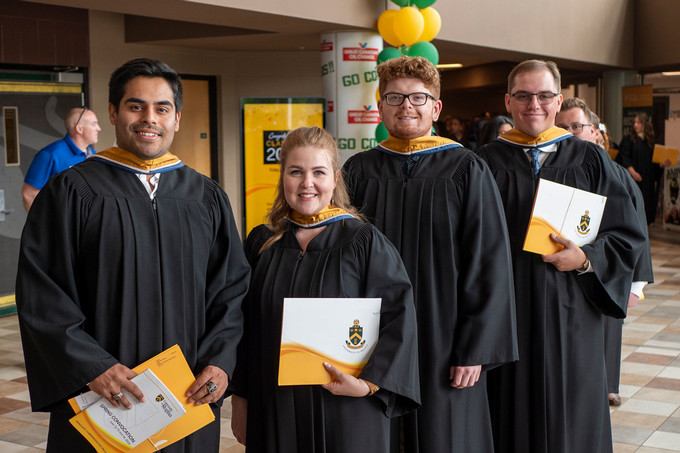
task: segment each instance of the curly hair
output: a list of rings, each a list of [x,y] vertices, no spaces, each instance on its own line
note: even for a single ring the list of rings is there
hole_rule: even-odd
[[[376,69],[379,77],[379,92],[381,97],[385,94],[385,90],[387,83],[395,79],[408,78],[416,78],[421,80],[424,85],[437,100],[439,99],[441,90],[441,82],[439,73],[435,66],[428,60],[423,57],[413,57],[402,55],[400,57],[388,60],[378,65]]]
[[[341,208],[360,220],[365,220],[363,216],[351,205],[350,198],[341,172],[340,159],[336,143],[331,134],[319,127],[300,127],[289,132],[283,142],[280,153],[280,175],[277,187],[275,199],[271,208],[267,215],[269,229],[275,234],[263,244],[260,250],[261,253],[282,237],[285,232],[291,228],[286,218],[292,209],[286,200],[283,182],[288,157],[293,150],[300,147],[310,147],[325,151],[330,162],[333,172],[336,176],[336,184],[331,201],[334,206]]]

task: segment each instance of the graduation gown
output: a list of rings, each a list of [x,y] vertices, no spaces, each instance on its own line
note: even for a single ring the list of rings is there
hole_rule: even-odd
[[[649,283],[653,282],[653,273],[650,248],[647,230],[647,225],[644,200],[639,188],[627,170],[619,164],[615,164],[614,167],[630,196],[635,209],[640,226],[645,234],[645,242],[640,255],[634,269],[633,281],[644,281]],[[608,393],[619,393],[623,320],[606,316],[603,316],[605,340],[605,361]]]
[[[655,220],[658,197],[657,183],[661,170],[659,165],[652,162],[653,150],[644,139],[638,138],[635,142],[628,136],[624,136],[620,144],[619,151],[616,158],[616,162],[620,164],[626,169],[631,166],[641,175],[643,181],[637,182],[643,196],[645,209],[647,220],[647,224],[652,224]]]
[[[232,385],[234,393],[248,399],[246,451],[260,453],[353,453],[364,451],[385,453],[389,451],[390,437],[390,418],[414,410],[420,403],[417,363],[416,323],[411,286],[399,256],[392,245],[373,226],[354,219],[333,222],[312,239],[303,255],[292,229],[259,256],[257,251],[272,233],[263,224],[251,232],[246,243],[246,251],[253,268],[251,289],[243,308],[246,320],[244,337],[239,347],[237,370]],[[333,395],[319,385],[295,386],[277,386],[283,300],[287,297],[382,297],[379,339],[375,350],[359,376],[381,387],[375,395],[359,398]]]
[[[235,365],[236,349],[242,333],[241,301],[247,291],[250,271],[234,221],[228,198],[218,184],[185,166],[162,174],[154,203],[135,174],[92,158],[57,175],[40,191],[30,212],[22,235],[17,284],[17,304],[32,407],[34,411],[52,411],[55,427],[60,424],[71,429],[53,438],[61,445],[49,444],[52,451],[95,451],[78,447],[85,439],[64,421],[74,413],[66,406],[66,399],[88,389],[86,385],[116,363],[121,363],[131,368],[175,344],[180,346],[193,372],[197,374],[208,365],[216,365],[231,376]],[[172,452],[216,452],[219,446],[219,411],[213,406],[218,420],[190,437],[162,450]],[[204,432],[210,435],[205,441],[196,441]]]
[[[484,370],[477,385],[462,390],[450,387],[450,367],[482,365],[486,368],[517,359],[513,293],[508,241],[499,195],[487,166],[472,152],[451,141],[439,138],[423,137],[410,143],[392,144],[396,139],[391,138],[378,148],[356,154],[347,161],[344,168],[352,202],[389,238],[401,255],[414,288],[417,315],[422,407],[402,420],[405,453],[493,451],[491,430]],[[404,145],[418,151],[410,154],[391,152],[390,148]],[[435,146],[421,148],[431,140]]]
[[[548,155],[538,177],[608,196],[598,236],[594,242],[582,247],[595,272],[579,275],[576,271],[560,272],[551,264],[543,262],[540,255],[522,251],[538,179],[533,178],[526,154],[522,148],[496,140],[482,148],[479,153],[488,163],[502,196],[511,244],[517,307],[517,321],[520,361],[489,372],[489,397],[492,410],[496,452],[533,453],[551,453],[612,452],[611,430],[606,387],[603,344],[603,314],[619,318],[624,318],[635,264],[640,253],[644,237],[628,194],[612,167],[612,161],[596,145],[570,136],[557,143],[557,151]]]

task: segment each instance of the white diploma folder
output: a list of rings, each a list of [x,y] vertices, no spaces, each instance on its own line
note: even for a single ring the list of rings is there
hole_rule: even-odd
[[[540,178],[535,199],[532,214],[527,232],[523,250],[545,255],[559,252],[563,247],[552,240],[549,235],[553,233],[571,240],[579,246],[593,242],[597,236],[605,206],[607,197]]]
[[[312,385],[333,382],[332,378],[323,365],[324,362],[330,363],[343,372],[358,376],[369,359],[378,341],[380,320],[381,298],[284,298],[278,385]]]

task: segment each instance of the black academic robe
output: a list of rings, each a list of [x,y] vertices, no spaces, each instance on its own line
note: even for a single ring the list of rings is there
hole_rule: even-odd
[[[526,153],[520,148],[496,140],[482,148],[479,153],[488,162],[502,196],[512,249],[514,280],[516,294],[519,361],[491,371],[489,375],[489,396],[492,412],[496,452],[533,453],[551,453],[612,452],[612,443],[603,355],[603,314],[620,318],[624,317],[634,267],[644,242],[644,237],[628,194],[612,167],[612,162],[596,145],[571,137],[557,143],[557,152],[548,154],[538,177],[608,196],[597,239],[583,248],[595,272],[579,275],[576,271],[560,272],[552,264],[544,263],[540,255],[522,251],[533,203],[537,179],[533,178]]]
[[[647,220],[647,224],[652,224],[655,220],[658,197],[657,184],[657,180],[661,173],[660,166],[652,162],[653,150],[644,139],[638,139],[634,142],[629,136],[625,136],[620,143],[619,152],[616,158],[616,162],[620,164],[625,168],[632,166],[642,177],[642,181],[637,183],[643,195]]]
[[[416,326],[411,285],[399,256],[392,245],[371,225],[352,219],[333,222],[310,241],[304,255],[292,229],[259,256],[260,247],[272,233],[263,224],[250,233],[246,243],[246,252],[253,267],[251,289],[243,307],[246,320],[244,337],[239,347],[238,362],[232,386],[235,393],[248,399],[246,446],[248,452],[265,453],[356,453],[362,451],[388,453],[390,441],[390,418],[414,410],[420,403],[418,376]],[[379,339],[374,352],[359,376],[379,386],[380,390],[371,396],[357,398],[333,395],[319,385],[295,386],[277,386],[283,301],[284,297],[382,297]]]
[[[62,445],[48,444],[51,451],[90,451],[74,449],[84,439],[63,421],[73,414],[65,403],[67,399],[87,389],[87,384],[116,363],[121,363],[131,368],[175,344],[180,346],[193,372],[197,374],[208,365],[218,366],[231,376],[235,365],[237,345],[242,333],[241,301],[247,291],[250,271],[234,221],[228,198],[218,184],[187,167],[163,173],[154,203],[135,174],[98,161],[89,159],[51,179],[38,195],[29,214],[22,236],[17,283],[17,304],[32,408],[36,411],[51,411],[55,425],[71,429],[67,432],[50,433],[50,439]],[[171,452],[216,452],[219,446],[219,416],[215,428],[200,429],[189,442],[181,441],[163,450]],[[197,441],[203,433],[210,434],[206,441]]]
[[[619,164],[614,164],[615,169],[630,196],[635,209],[640,226],[645,234],[645,242],[640,255],[634,269],[633,281],[644,281],[649,283],[653,282],[653,273],[650,248],[649,244],[644,200],[639,188],[627,170]],[[623,319],[614,318],[603,316],[605,340],[605,361],[608,393],[619,393],[622,335]]]
[[[414,158],[374,149],[354,155],[345,163],[344,170],[352,201],[393,243],[401,255],[414,288],[417,315],[422,408],[402,418],[405,453],[493,451],[490,420],[485,383],[486,371],[482,372],[479,382],[472,387],[460,390],[450,387],[450,366],[482,365],[486,368],[517,359],[513,293],[508,240],[498,192],[486,164],[468,149],[450,146]]]

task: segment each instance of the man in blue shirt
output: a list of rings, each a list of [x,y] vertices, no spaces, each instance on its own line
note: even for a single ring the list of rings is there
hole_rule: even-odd
[[[70,110],[64,119],[67,134],[64,138],[47,146],[36,154],[27,172],[22,189],[22,196],[25,209],[29,211],[34,199],[50,177],[84,160],[87,156],[96,153],[91,146],[97,144],[98,134],[101,129],[96,116],[93,111],[86,107],[78,107]]]

